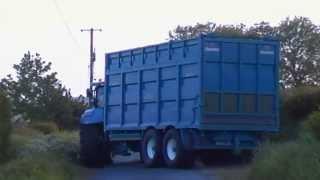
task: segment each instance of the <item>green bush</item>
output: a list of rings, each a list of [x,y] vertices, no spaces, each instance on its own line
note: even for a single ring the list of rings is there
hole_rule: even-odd
[[[283,120],[289,120],[292,124],[295,120],[299,122],[308,116],[311,112],[316,111],[320,104],[320,88],[314,87],[299,87],[301,88],[296,88],[287,90],[281,94],[282,99],[281,106],[281,115]]]
[[[35,129],[30,127],[31,126],[24,126],[26,127],[21,127],[13,128],[13,130],[12,134],[15,135],[22,136],[27,138],[31,138],[37,136],[41,135],[39,134],[44,134],[38,130]]]
[[[72,179],[73,171],[70,165],[60,157],[55,155],[46,153],[47,154],[35,154],[25,157],[13,160],[2,166],[0,166],[0,180],[68,180]]]
[[[307,136],[306,138],[296,141],[279,144],[268,144],[261,148],[263,149],[257,153],[251,169],[249,175],[249,179],[252,180],[300,180],[304,179],[309,180],[320,180],[320,143],[317,141]]]
[[[20,145],[19,140],[20,138],[14,140],[18,143],[19,147],[16,151],[16,156],[19,158],[27,157],[31,154],[53,153],[61,155],[64,159],[68,159],[70,161],[77,161],[78,154],[79,148],[79,138],[77,130],[72,132],[62,132],[52,133],[54,134],[43,135],[43,134],[28,140],[22,145]]]
[[[41,132],[45,134],[50,134],[55,132],[58,131],[58,126],[53,122],[35,122],[31,124],[31,126],[32,128]]]
[[[52,118],[56,121],[54,121],[58,126],[60,129],[69,130],[73,130],[78,129],[79,120],[82,114],[87,107],[86,104],[83,103],[79,100],[81,99],[74,99],[70,97],[68,97],[63,101],[59,107],[59,110],[58,108],[53,111],[56,111],[55,116]]]
[[[310,133],[319,140],[320,140],[320,112],[318,111],[316,111],[309,115],[309,116],[306,121],[303,122],[303,129],[308,133]]]
[[[71,162],[77,160],[79,147],[79,139],[78,132],[61,132],[61,131],[46,135],[29,128],[25,128],[20,131],[15,132],[12,137],[12,149],[14,149],[13,155],[10,161],[0,166],[0,180],[68,180],[73,179],[74,171],[74,167]]]
[[[280,94],[280,132],[276,134],[271,136],[272,140],[277,141],[284,141],[293,140],[298,138],[301,124],[308,116],[308,115],[319,108],[320,104],[320,88],[314,87],[299,87],[301,88],[284,89]]]
[[[10,121],[11,115],[10,110],[11,112],[9,100],[8,99],[4,93],[0,91],[0,162],[7,158],[10,142],[11,127],[11,123]]]

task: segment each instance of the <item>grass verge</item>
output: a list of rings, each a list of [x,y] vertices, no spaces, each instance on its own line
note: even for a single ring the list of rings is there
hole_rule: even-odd
[[[0,170],[0,179],[3,180],[68,180],[72,179],[73,175],[72,166],[67,162],[62,159],[58,158],[58,156],[50,153],[46,153],[42,154],[36,154],[21,158],[22,159],[15,159],[2,166]]]
[[[74,178],[74,166],[73,162],[76,161],[78,152],[78,132],[58,132],[46,135],[33,129],[21,129],[13,133],[12,140],[11,157],[10,161],[0,165],[0,180],[69,180]]]
[[[288,142],[282,143],[269,143],[262,147],[260,152],[258,152],[250,170],[248,178],[251,180],[299,180],[303,179],[308,180],[320,180],[320,142],[314,139],[310,136],[305,136],[295,141]]]

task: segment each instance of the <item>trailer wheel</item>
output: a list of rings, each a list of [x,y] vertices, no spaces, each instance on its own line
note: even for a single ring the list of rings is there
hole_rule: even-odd
[[[88,167],[102,167],[107,164],[112,162],[111,156],[110,145],[105,141],[104,136],[103,128],[103,124],[80,124],[80,159],[83,164]]]
[[[144,163],[146,167],[155,167],[161,164],[163,157],[162,159],[161,147],[162,141],[162,137],[160,132],[154,129],[150,129],[145,133],[141,146],[141,154],[142,160]]]
[[[192,151],[188,151],[184,149],[180,135],[178,131],[174,129],[169,129],[166,133],[163,140],[163,154],[166,165],[171,168],[191,168],[194,164],[194,157]]]

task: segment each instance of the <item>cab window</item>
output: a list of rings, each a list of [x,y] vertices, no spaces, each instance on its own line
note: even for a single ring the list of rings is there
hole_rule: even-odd
[[[98,87],[96,90],[96,95],[97,107],[104,107],[104,87]]]

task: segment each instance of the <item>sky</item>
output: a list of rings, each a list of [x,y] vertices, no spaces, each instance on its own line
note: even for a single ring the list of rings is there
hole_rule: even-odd
[[[193,25],[197,23],[205,23],[209,21],[219,24],[236,24],[243,23],[247,25],[252,25],[257,22],[266,21],[275,26],[287,17],[302,16],[308,17],[316,24],[320,24],[320,14],[319,7],[320,3],[315,0],[210,0],[0,0],[0,79],[10,73],[14,73],[12,66],[20,61],[24,54],[29,51],[33,54],[39,53],[44,60],[52,62],[52,70],[58,72],[58,77],[65,86],[70,89],[74,97],[84,93],[88,85],[89,74],[88,70],[89,44],[89,32],[79,32],[83,28],[100,28],[104,31],[94,33],[94,42],[96,50],[95,79],[103,78],[104,70],[104,53],[138,47],[167,41],[169,30],[173,30],[178,25]]]

